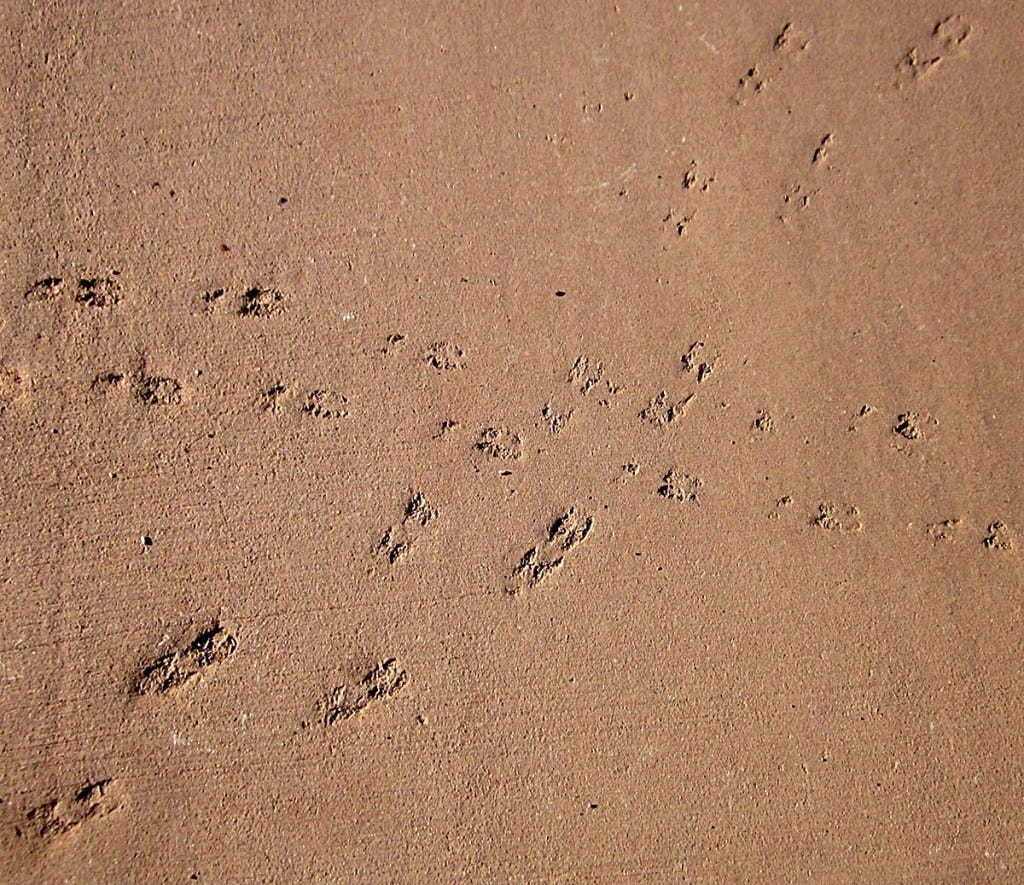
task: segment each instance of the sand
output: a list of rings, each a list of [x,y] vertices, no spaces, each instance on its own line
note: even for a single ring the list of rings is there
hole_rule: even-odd
[[[1022,711],[1024,235],[1024,17],[1018,3],[853,3],[137,3],[9,1],[1,12],[4,97],[0,344],[0,595],[0,879],[13,882],[568,881],[1007,881],[1024,879],[1024,715]]]

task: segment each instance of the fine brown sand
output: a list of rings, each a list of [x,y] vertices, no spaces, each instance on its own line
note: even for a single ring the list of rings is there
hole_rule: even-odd
[[[1022,356],[1024,352],[1024,10],[1013,2],[393,3],[8,2],[0,13],[3,76],[0,553],[0,879],[14,882],[913,880],[1024,879]]]

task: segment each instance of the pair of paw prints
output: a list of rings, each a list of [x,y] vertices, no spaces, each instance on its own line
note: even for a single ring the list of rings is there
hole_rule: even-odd
[[[519,433],[506,427],[487,427],[482,429],[474,445],[475,449],[493,458],[501,460],[519,460],[523,454],[522,439]]]
[[[335,687],[319,703],[320,718],[325,726],[330,726],[359,714],[368,707],[384,701],[396,695],[408,682],[408,674],[396,658],[389,658],[377,664],[359,680],[353,684],[345,684]]]
[[[375,554],[389,566],[394,566],[406,556],[421,533],[438,515],[438,510],[432,506],[422,492],[416,492],[411,495],[406,504],[401,519],[387,528],[374,549]]]
[[[89,782],[70,794],[51,799],[31,809],[15,827],[16,836],[29,842],[46,844],[67,837],[86,825],[101,819],[123,807],[127,801],[126,791],[116,779],[108,778]],[[224,661],[233,654],[238,645],[236,639],[217,624],[177,650],[166,654],[144,667],[134,687],[137,696],[169,694],[185,687],[205,671]]]
[[[570,507],[551,523],[542,539],[527,549],[507,580],[505,590],[510,595],[516,595],[525,590],[535,588],[564,565],[566,557],[588,538],[593,528],[594,518],[581,512],[575,507]]]
[[[991,551],[1009,551],[1015,549],[1015,542],[1013,533],[1007,524],[999,520],[989,523],[981,539],[984,548]],[[939,545],[953,542],[957,537],[961,529],[962,520],[958,518],[949,518],[927,525],[927,532],[934,544]]]
[[[697,383],[701,384],[711,376],[715,370],[719,357],[719,353],[710,351],[703,340],[697,340],[690,345],[685,353],[681,356],[680,361],[683,370],[689,374],[695,374]]]
[[[118,781],[111,778],[89,782],[69,795],[52,799],[30,810],[22,821],[14,829],[18,837],[31,842],[48,843],[70,835],[84,825],[107,816],[122,807],[126,802],[126,794]]]
[[[619,392],[620,388],[607,379],[602,362],[581,354],[567,372],[566,383],[572,386],[584,398],[599,396],[599,405],[609,406],[609,398]],[[522,434],[517,430],[504,426],[489,426],[481,429],[474,443],[474,448],[485,455],[499,460],[514,461],[521,459],[524,450]],[[539,426],[545,427],[550,434],[557,435],[567,426],[575,413],[575,408],[556,407],[550,398],[541,408]]]
[[[837,170],[831,159],[831,151],[835,142],[834,134],[829,132],[818,138],[811,154],[808,180],[795,182],[783,195],[781,208],[777,216],[779,222],[788,223],[797,214],[807,210],[811,204],[811,198],[819,194],[825,185],[827,175]]]
[[[799,32],[792,22],[786,22],[774,36],[769,50],[745,70],[743,74],[738,80],[737,88],[732,98],[736,105],[744,105],[751,99],[766,92],[775,78],[781,75],[791,63],[799,58],[810,47],[810,38],[805,34]]]
[[[229,302],[233,302],[234,312],[239,316],[251,318],[264,318],[282,314],[286,309],[286,297],[282,291],[277,288],[253,285],[237,293],[225,287],[210,289],[202,295],[203,306],[210,314]]]
[[[932,29],[928,39],[919,46],[911,47],[901,58],[896,66],[896,88],[921,80],[930,74],[948,59],[956,57],[964,43],[970,38],[973,32],[973,27],[959,15],[950,15],[938,21]]]
[[[114,391],[124,391],[132,398],[142,405],[151,407],[177,405],[182,404],[184,392],[182,383],[176,378],[149,373],[143,364],[131,371],[111,371],[102,373],[93,378],[92,389],[105,394]]]
[[[598,396],[600,404],[607,405],[609,397],[619,392],[620,387],[606,378],[604,366],[602,362],[584,354],[577,357],[567,374],[565,382],[575,387],[577,391],[585,397],[593,394]]]
[[[136,693],[141,696],[150,695],[164,695],[185,687],[205,671],[228,660],[237,650],[238,644],[236,637],[225,630],[219,623],[215,623],[212,627],[200,633],[190,642],[178,649],[162,656],[144,668],[136,687]]]
[[[657,490],[657,495],[672,501],[699,504],[699,495],[705,484],[700,478],[671,468],[663,475],[661,483]]]
[[[316,388],[305,395],[298,410],[302,416],[319,420],[335,420],[349,416],[347,397],[325,388]],[[261,392],[258,399],[259,411],[274,415],[283,413],[287,404],[294,396],[294,390],[282,382],[275,382]]]
[[[81,277],[76,280],[67,280],[58,276],[52,276],[41,279],[32,284],[24,293],[25,300],[33,303],[52,302],[67,295],[73,303],[92,308],[101,309],[115,307],[122,299],[122,290],[119,278],[120,272],[114,269],[110,274],[91,277]]]
[[[811,525],[826,531],[840,533],[860,533],[863,529],[863,524],[860,518],[860,510],[856,506],[847,504],[840,504],[830,501],[819,503],[816,514],[811,518]]]
[[[694,399],[695,394],[691,393],[676,401],[670,400],[666,391],[662,390],[654,397],[650,401],[638,414],[639,419],[643,422],[656,426],[662,426],[673,423],[676,419],[683,416],[689,403]]]
[[[863,528],[860,509],[854,505],[832,501],[824,501],[819,503],[810,516],[808,522],[813,527],[827,532],[841,534],[862,532]],[[794,505],[794,498],[788,494],[776,500],[773,510],[768,515],[769,520],[778,520],[783,513]]]
[[[661,220],[675,236],[682,237],[687,231],[691,222],[696,218],[697,210],[692,204],[695,195],[700,196],[706,194],[717,180],[715,174],[705,175],[698,171],[698,160],[691,160],[690,164],[683,176],[681,182],[683,191],[688,193],[685,197],[686,201],[684,209],[679,210],[673,206]]]
[[[687,407],[695,397],[695,393],[691,392],[679,398],[671,397],[666,390],[660,390],[638,413],[639,421],[658,427],[668,425],[685,415]],[[685,373],[695,375],[697,384],[701,384],[713,374],[719,358],[719,354],[709,351],[704,341],[698,340],[692,343],[680,358],[680,365]]]
[[[428,346],[422,354],[422,358],[425,363],[439,372],[459,371],[466,368],[466,353],[463,347],[450,341],[435,341]],[[408,339],[405,334],[393,333],[387,337],[385,344],[380,351],[381,355],[388,356],[398,351],[398,349],[407,345]]]

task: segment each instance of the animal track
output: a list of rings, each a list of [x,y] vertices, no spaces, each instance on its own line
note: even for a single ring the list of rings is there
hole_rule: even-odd
[[[698,164],[696,160],[692,160],[688,169],[684,174],[682,181],[683,188],[687,190],[691,190],[698,187],[701,193],[706,193],[715,182],[716,178],[714,174],[705,178],[701,178],[697,172]]]
[[[384,347],[380,348],[383,355],[387,355],[393,350],[406,341],[406,335],[399,333],[393,333],[387,337]]]
[[[915,82],[924,78],[958,50],[972,34],[973,28],[960,15],[951,15],[937,22],[923,48],[911,47],[896,64],[896,88],[901,88],[908,83]]]
[[[859,518],[860,514],[859,509],[853,505],[841,506],[833,502],[823,502],[818,505],[817,514],[811,519],[811,524],[824,530],[845,533],[862,531],[863,526]]]
[[[829,155],[829,149],[833,141],[833,137],[831,133],[826,133],[821,139],[818,145],[814,150],[811,161],[813,166],[823,165],[827,168],[831,169],[828,159]]]
[[[769,520],[778,520],[783,510],[793,505],[793,498],[789,495],[785,495],[777,500],[775,503],[775,509],[767,515]]]
[[[668,213],[662,218],[662,222],[678,237],[682,237],[687,231],[691,222],[696,218],[697,210],[691,207],[686,207],[683,211],[679,211],[674,207],[670,207]],[[707,177],[700,176],[697,171],[698,165],[696,160],[692,160],[687,170],[683,175],[681,184],[684,191],[695,191],[699,194],[706,194],[716,180],[714,174]],[[689,197],[688,201],[692,202],[693,197]]]
[[[437,440],[443,439],[454,430],[461,426],[460,422],[450,419],[446,419],[439,424],[437,430],[432,437],[432,439]]]
[[[733,98],[737,105],[741,105],[745,103],[747,97],[751,94],[760,94],[766,89],[770,81],[761,71],[757,63],[747,70],[745,74],[739,78],[737,91]]]
[[[341,720],[348,719],[364,710],[370,704],[382,701],[395,695],[404,687],[408,680],[407,671],[402,668],[396,659],[390,658],[378,664],[354,685],[344,685],[336,687],[329,695],[320,702],[323,725],[330,726]]]
[[[694,341],[681,358],[681,364],[684,371],[688,373],[696,373],[698,385],[707,379],[714,371],[718,358],[716,354],[705,360],[702,355],[707,347],[703,341]]]
[[[62,278],[58,277],[47,277],[36,282],[23,294],[26,301],[33,302],[41,302],[54,300],[59,296],[63,288],[64,282]]]
[[[120,284],[117,278],[121,272],[114,270],[110,276],[102,276],[80,279],[74,289],[73,302],[87,306],[100,309],[113,306],[119,303],[122,297]],[[40,280],[31,285],[24,295],[25,300],[32,302],[43,302],[55,300],[65,290],[65,281],[62,277],[52,276]]]
[[[638,414],[638,418],[642,421],[657,426],[661,426],[671,423],[684,414],[686,407],[695,395],[691,393],[687,395],[681,400],[674,402],[669,401],[667,392],[662,389]]]
[[[534,588],[564,564],[565,557],[588,537],[594,524],[593,517],[581,515],[575,507],[571,507],[550,525],[546,537],[538,544],[528,549],[513,572],[506,586],[506,593],[516,595],[523,590]]]
[[[435,342],[429,348],[426,355],[427,362],[434,368],[440,371],[460,370],[465,368],[463,348],[448,342]]]
[[[387,528],[375,549],[376,554],[386,560],[389,565],[394,565],[407,554],[420,530],[425,527],[438,515],[438,511],[431,506],[422,492],[417,492],[412,495],[407,503],[401,520]]]
[[[848,427],[848,431],[853,432],[857,431],[859,428],[857,422],[877,411],[874,407],[865,403],[856,413],[851,423]]]
[[[339,419],[345,417],[349,414],[346,407],[348,401],[345,396],[336,394],[328,390],[316,389],[309,393],[302,408],[303,414],[319,419]]]
[[[934,27],[932,33],[933,40],[946,50],[951,50],[962,44],[970,37],[973,30],[972,26],[958,15],[950,15],[938,21]]]
[[[957,530],[962,520],[956,518],[950,518],[935,523],[929,524],[927,530],[929,536],[935,544],[953,541]]]
[[[182,400],[181,396],[182,386],[177,380],[173,378],[151,375],[143,375],[137,379],[134,389],[134,394],[139,401],[148,406],[161,405],[173,405],[180,404]]]
[[[111,778],[87,784],[73,795],[50,801],[31,810],[28,814],[23,825],[17,828],[18,837],[29,837],[47,841],[67,835],[87,822],[99,819],[117,810],[125,801],[124,793],[117,782]]]
[[[482,430],[474,447],[479,450],[494,458],[506,460],[518,460],[522,454],[522,442],[519,434],[507,428],[486,427]]]
[[[199,634],[187,647],[163,656],[144,669],[136,689],[138,695],[156,694],[162,695],[184,687],[203,671],[224,661],[234,654],[237,648],[237,639],[225,631],[219,624],[215,624],[212,628]]]
[[[751,424],[752,429],[763,434],[773,433],[775,427],[774,420],[770,412],[766,409],[760,409]]]
[[[835,172],[836,167],[830,162],[830,151],[835,142],[834,135],[830,132],[818,139],[811,155],[810,162],[811,172],[815,185],[811,186],[799,181],[794,183],[782,197],[782,208],[777,218],[784,223],[788,222],[796,213],[804,211],[810,206],[811,198],[821,192],[824,174]]]
[[[600,390],[602,383],[608,395],[613,395],[620,391],[618,387],[606,379],[605,380],[603,363],[590,358],[585,355],[580,355],[569,370],[566,381],[577,387],[578,391],[585,396],[596,390]]]
[[[224,288],[216,288],[208,291],[203,294],[202,298],[205,309],[208,313],[212,313],[219,304],[222,303],[227,293]]]
[[[113,277],[98,277],[79,280],[78,287],[74,300],[78,303],[94,308],[102,308],[111,307],[119,303],[121,299],[120,285],[114,277],[118,276],[119,271],[113,271]]]
[[[669,212],[663,217],[662,222],[675,232],[677,236],[681,237],[686,233],[690,223],[694,220],[696,213],[692,212],[689,214],[679,214],[674,208],[670,208]]]
[[[0,368],[0,417],[2,417],[25,396],[27,385],[26,379],[17,370],[9,368]]]
[[[988,526],[986,535],[983,540],[984,547],[991,550],[1011,550],[1014,546],[1014,542],[1009,529],[1005,523],[997,520],[993,522]]]
[[[135,399],[144,406],[177,405],[182,402],[183,392],[182,384],[176,379],[147,373],[144,362],[140,362],[139,366],[132,372],[114,371],[105,372],[96,376],[91,385],[94,390],[105,392],[117,389],[128,390]]]
[[[893,432],[905,439],[910,441],[919,439],[924,436],[924,424],[926,420],[935,423],[934,419],[925,419],[916,412],[910,411],[899,414],[896,418],[893,427]]]
[[[556,412],[549,401],[542,407],[541,414],[543,420],[546,424],[551,434],[556,435],[567,425],[573,414],[572,408],[566,412]]]
[[[124,385],[128,379],[126,374],[122,372],[111,371],[99,374],[94,379],[91,386],[95,389],[104,391]]]
[[[810,40],[798,33],[791,22],[786,22],[773,38],[770,50],[764,57],[748,68],[738,81],[738,86],[732,100],[738,105],[744,105],[749,98],[764,93],[775,77],[781,75],[791,61],[808,49]]]
[[[266,317],[276,315],[285,310],[285,297],[279,290],[257,286],[253,286],[244,292],[238,314],[245,317]]]
[[[809,207],[811,197],[818,193],[818,189],[810,190],[798,181],[782,196],[783,208],[777,217],[784,223],[788,222],[796,212],[804,211]]]
[[[283,400],[287,398],[290,394],[289,388],[281,382],[277,382],[266,389],[260,394],[259,403],[261,411],[277,414],[281,411]]]
[[[663,476],[662,483],[657,490],[658,495],[671,500],[683,502],[699,503],[698,494],[703,486],[703,481],[696,477],[670,469]]]

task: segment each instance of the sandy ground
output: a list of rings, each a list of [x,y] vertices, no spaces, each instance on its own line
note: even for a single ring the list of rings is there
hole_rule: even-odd
[[[348,881],[1021,880],[1024,876],[1024,717],[1022,713],[1024,233],[1024,8],[1012,2],[420,3],[10,2],[3,9],[0,565],[0,876],[8,881]]]

